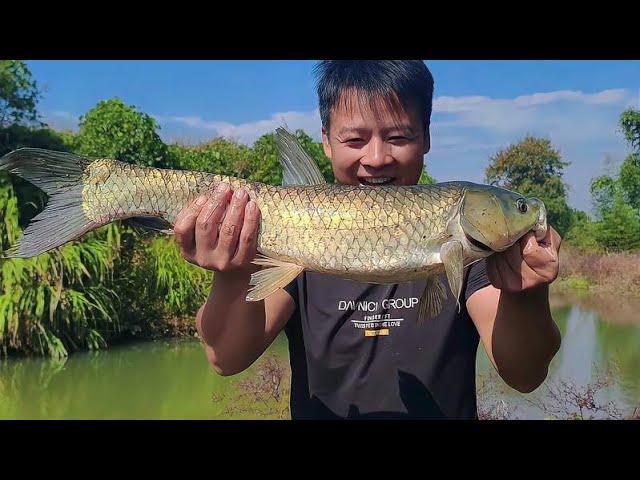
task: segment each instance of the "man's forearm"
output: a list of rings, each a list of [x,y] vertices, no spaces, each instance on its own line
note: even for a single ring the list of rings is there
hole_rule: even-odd
[[[264,301],[254,302],[246,302],[245,297],[249,286],[250,272],[232,273],[233,274],[217,272],[214,278],[214,284],[207,300],[198,313],[197,321],[198,331],[201,337],[207,346],[207,353],[210,361],[219,373],[226,374],[232,374],[243,369],[255,359],[263,351],[265,340],[265,306]]]
[[[548,365],[560,347],[560,332],[552,317],[549,302],[547,284],[536,288],[516,293],[501,291],[492,337],[492,352],[497,369],[505,381],[519,390],[526,392],[534,390],[545,380],[548,370]]]

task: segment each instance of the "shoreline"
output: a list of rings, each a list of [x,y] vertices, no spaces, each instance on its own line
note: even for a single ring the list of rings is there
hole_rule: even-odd
[[[623,298],[640,299],[640,253],[623,252],[613,253],[580,250],[570,245],[562,246],[560,254],[560,269],[558,277],[555,282],[551,285],[551,289],[559,293],[569,293],[577,295],[609,295],[622,296]]]

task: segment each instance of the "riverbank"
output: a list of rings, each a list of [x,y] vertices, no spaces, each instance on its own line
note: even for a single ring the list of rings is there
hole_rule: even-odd
[[[608,254],[596,252],[582,251],[568,245],[563,245],[560,254],[560,269],[558,278],[552,285],[552,292],[559,295],[571,295],[585,297],[593,294],[621,296],[640,299],[640,253],[631,253],[625,252]]]

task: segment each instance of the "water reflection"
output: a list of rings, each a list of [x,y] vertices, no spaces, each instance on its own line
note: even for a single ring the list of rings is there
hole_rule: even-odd
[[[562,346],[556,357],[557,370],[550,375],[551,378],[560,378],[571,379],[575,382],[582,385],[589,383],[593,376],[593,368],[597,353],[597,338],[596,329],[597,317],[595,313],[583,310],[575,306],[570,309],[562,335]]]
[[[584,418],[617,418],[618,414],[625,418],[640,404],[640,322],[631,322],[627,307],[613,308],[609,298],[599,303],[609,305],[606,310],[623,317],[608,318],[592,308],[600,302],[592,296],[587,303],[574,298],[572,303],[565,299],[554,299],[553,315],[562,334],[562,346],[550,366],[548,377],[544,384],[531,394],[525,395],[507,387],[494,371],[483,349],[478,354],[478,375],[492,385],[491,396],[485,396],[484,400],[490,402],[506,401],[519,418],[549,418],[551,410],[557,418],[568,418],[571,414],[580,413],[577,404],[590,402],[593,411],[583,410]]]

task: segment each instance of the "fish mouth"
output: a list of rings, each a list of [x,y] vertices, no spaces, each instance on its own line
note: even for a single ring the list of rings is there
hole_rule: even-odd
[[[388,177],[358,177],[359,182],[361,186],[379,186],[392,184],[395,180],[395,177]]]
[[[465,232],[465,236],[468,241],[474,246],[480,250],[486,252],[493,252],[493,250],[489,247],[471,236]]]
[[[532,199],[537,202],[539,206],[539,212],[537,222],[533,229],[535,236],[536,240],[540,241],[543,240],[547,233],[548,229],[547,216],[547,212],[544,203],[536,198]]]

